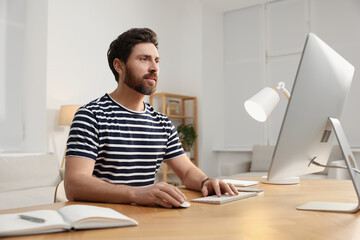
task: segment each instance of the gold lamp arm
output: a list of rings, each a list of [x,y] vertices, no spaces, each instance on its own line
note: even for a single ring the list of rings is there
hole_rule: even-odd
[[[285,87],[285,83],[283,82],[279,82],[277,87],[273,88],[278,94],[280,90],[281,91],[282,91],[284,95],[287,99],[288,100],[290,100],[290,93]]]

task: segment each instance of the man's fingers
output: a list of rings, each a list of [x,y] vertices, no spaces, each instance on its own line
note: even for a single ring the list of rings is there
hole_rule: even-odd
[[[163,184],[159,186],[158,190],[155,194],[156,197],[167,203],[177,207],[182,203],[187,200],[186,196],[177,188],[171,185],[167,184]]]
[[[204,197],[208,196],[208,192],[209,193],[206,187],[203,187],[201,190],[202,193]]]
[[[233,192],[234,193],[237,195],[239,194],[238,190],[236,189],[234,185],[230,183],[231,184],[228,184]]]
[[[173,206],[179,207],[178,206],[184,201],[179,201],[174,198],[174,197],[163,191],[159,191],[156,196],[158,198],[165,202],[166,202],[172,205]]]
[[[182,202],[187,200],[187,198],[178,188],[171,185],[168,186],[161,189],[161,190],[165,192],[174,198],[178,201],[182,203]]]
[[[181,202],[182,200],[182,202],[187,200],[187,197],[176,187],[172,186],[171,190],[175,192],[175,194],[176,194],[178,195],[175,195],[180,197],[180,199],[177,197],[176,199],[180,200]]]
[[[222,189],[223,189],[225,193],[227,193],[232,196],[232,195],[237,194],[238,194],[237,190],[235,188],[232,184],[228,184],[224,182],[221,180],[220,179],[219,184],[221,188]]]
[[[174,206],[170,204],[169,203],[164,201],[163,199],[159,198],[155,198],[155,204],[156,204],[163,207],[167,208],[171,208]]]
[[[221,196],[222,193],[227,193],[230,195],[237,195],[239,194],[237,190],[233,185],[234,184],[228,184],[218,179],[212,179],[206,182],[205,182],[204,186],[201,190],[203,196],[207,196],[209,193],[209,191],[212,192],[218,196]]]
[[[219,183],[219,180],[217,179],[211,179],[211,183],[216,195],[219,196],[221,196],[221,191]]]

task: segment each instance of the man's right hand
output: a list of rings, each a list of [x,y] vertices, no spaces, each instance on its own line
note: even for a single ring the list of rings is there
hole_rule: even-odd
[[[139,205],[159,205],[166,208],[179,207],[183,202],[187,200],[186,196],[176,187],[172,185],[168,184],[164,182],[161,182],[154,185],[145,187],[136,187],[132,188],[134,192],[133,193],[133,202]]]
[[[66,159],[65,182],[64,180],[67,198],[71,201],[90,201],[99,202],[122,203],[134,203],[140,205],[159,205],[168,208],[177,207],[187,199],[185,195],[175,186],[163,182],[153,185],[145,187],[135,187],[119,184],[113,184],[102,180],[93,176],[92,175],[94,169],[95,161],[87,158],[75,157],[69,157]]]

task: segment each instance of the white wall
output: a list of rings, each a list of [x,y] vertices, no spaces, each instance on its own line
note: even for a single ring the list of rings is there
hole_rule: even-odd
[[[217,158],[217,154],[212,150],[217,149],[219,145],[222,146],[224,134],[223,103],[223,55],[223,16],[222,11],[205,4],[203,7],[202,48],[203,53],[202,64],[203,74],[199,96],[201,103],[199,110],[199,134],[200,161],[199,165],[201,169],[211,176],[218,176],[220,167]]]

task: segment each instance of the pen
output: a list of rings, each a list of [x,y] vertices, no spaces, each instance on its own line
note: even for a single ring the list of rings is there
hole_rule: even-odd
[[[19,215],[20,218],[26,220],[33,222],[40,223],[44,223],[45,221],[45,219],[41,218],[34,217],[26,215],[20,214],[22,215]]]

